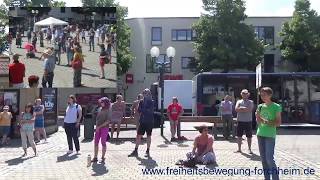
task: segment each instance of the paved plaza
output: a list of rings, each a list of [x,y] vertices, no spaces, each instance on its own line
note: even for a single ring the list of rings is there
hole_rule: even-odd
[[[105,70],[105,75],[106,79],[99,79],[101,72],[99,64],[100,47],[95,43],[95,52],[89,51],[88,38],[86,43],[81,43],[83,53],[84,57],[84,68],[82,71],[82,82],[84,87],[95,87],[112,88],[116,88],[117,75],[116,70],[116,65],[117,61],[116,56],[116,52],[112,49],[112,64],[106,64],[104,68]],[[46,47],[53,47],[53,44],[47,44],[47,40],[44,40],[44,48],[40,48],[38,40],[37,45],[37,49],[39,53],[35,53],[37,58],[30,58],[26,59],[26,49],[16,48],[15,41],[14,39],[11,52],[21,54],[20,61],[26,65],[26,76],[24,80],[26,85],[28,81],[27,78],[31,75],[36,75],[40,77],[40,81],[39,86],[41,86],[41,81],[43,73],[43,60],[38,59]],[[53,83],[53,87],[73,87],[73,69],[67,66],[67,57],[65,52],[61,56],[61,61],[60,65],[56,65],[54,79]],[[23,38],[22,48],[27,40],[27,38]]]
[[[63,128],[59,127],[59,131],[49,136],[47,144],[41,144],[37,145],[39,156],[34,158],[31,148],[28,149],[28,157],[23,158],[19,157],[24,153],[21,148],[19,139],[12,140],[10,147],[0,147],[0,170],[1,174],[0,179],[15,179],[19,180],[24,179],[93,179],[164,179],[231,179],[263,179],[262,175],[241,176],[237,175],[233,176],[219,175],[192,175],[143,175],[142,169],[155,169],[180,168],[174,164],[179,159],[184,159],[187,152],[191,151],[192,147],[192,139],[198,133],[194,131],[183,132],[183,135],[191,140],[183,142],[175,142],[171,143],[167,141],[170,137],[169,127],[164,130],[165,138],[160,135],[160,129],[155,129],[153,133],[153,141],[151,149],[151,158],[146,158],[143,156],[146,148],[146,144],[140,147],[138,158],[126,156],[134,149],[134,142],[135,130],[133,129],[121,132],[119,142],[107,142],[107,152],[105,165],[100,163],[87,167],[87,158],[88,154],[92,154],[93,146],[93,142],[81,142],[81,154],[77,156],[76,154],[66,155],[67,147],[66,137]],[[277,164],[280,168],[295,168],[302,169],[311,168],[315,170],[315,175],[309,176],[304,175],[280,176],[280,179],[294,179],[298,180],[309,179],[320,179],[320,157],[319,155],[320,143],[319,129],[295,129],[285,130],[281,129],[280,134],[277,138],[276,149],[275,155]],[[234,153],[237,147],[236,141],[228,141],[218,138],[214,143],[214,148],[217,158],[218,167],[215,169],[224,168],[249,168],[252,170],[256,167],[261,169],[261,164],[257,146],[256,136],[253,139],[253,148],[254,155],[247,154],[246,140],[243,144],[243,154]],[[215,167],[208,166],[209,169],[214,169]],[[198,168],[203,168],[203,165],[199,165]],[[192,128],[191,124],[188,128]],[[79,139],[83,140],[83,136]]]

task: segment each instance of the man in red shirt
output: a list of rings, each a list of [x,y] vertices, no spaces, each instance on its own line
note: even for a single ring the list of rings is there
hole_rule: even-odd
[[[167,109],[167,115],[170,121],[171,133],[171,141],[175,141],[176,140],[175,137],[176,132],[179,118],[184,113],[183,108],[178,102],[178,98],[177,97],[173,97],[172,104],[169,105]]]
[[[19,62],[19,56],[18,54],[14,54],[13,57],[13,63],[9,64],[9,77],[10,87],[19,88],[24,88],[24,84],[23,79],[25,76],[25,66],[24,64]]]

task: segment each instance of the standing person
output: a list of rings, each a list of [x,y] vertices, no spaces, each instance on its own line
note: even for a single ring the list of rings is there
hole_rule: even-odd
[[[69,37],[67,42],[66,43],[66,50],[67,60],[68,64],[67,64],[70,68],[71,64],[73,57],[74,53],[73,52],[73,42],[71,37]]]
[[[8,136],[10,133],[11,124],[12,116],[11,112],[9,112],[10,107],[6,105],[5,107],[4,105],[3,112],[0,113],[0,133],[3,135],[1,145],[9,144],[8,143]]]
[[[101,43],[100,42],[100,37],[101,31],[98,27],[95,33],[95,35],[97,39],[97,44]],[[103,40],[102,43],[104,42]]]
[[[22,48],[22,37],[21,32],[18,31],[17,34],[16,40],[16,44],[17,48]]]
[[[110,62],[111,64],[112,52],[112,48],[115,49],[113,46],[112,41],[110,34],[107,34],[107,42],[106,40],[107,44],[107,51],[110,57],[109,56]]]
[[[216,157],[213,148],[214,138],[210,135],[208,133],[208,127],[205,125],[203,125],[199,127],[199,129],[200,135],[197,136],[194,141],[193,148],[192,152],[187,153],[186,155],[188,159],[195,158],[196,162],[199,163],[207,165],[208,164],[216,164]]]
[[[138,148],[141,142],[141,139],[145,132],[147,133],[147,149],[145,155],[147,157],[151,156],[150,155],[151,138],[154,121],[154,104],[152,98],[151,92],[148,88],[143,91],[143,96],[144,96],[143,100],[139,103],[138,111],[140,114],[140,122],[136,139],[136,143],[134,151],[129,155],[129,157],[134,156],[138,156]]]
[[[9,53],[11,56],[12,52],[12,41],[13,39],[12,32],[9,32],[8,36],[7,37],[8,44],[9,48]]]
[[[54,46],[54,50],[55,62],[59,65],[60,65],[61,59],[61,42],[59,38],[57,38],[56,40],[55,38]]]
[[[10,87],[19,88],[24,88],[24,80],[23,80],[25,76],[25,65],[23,63],[19,62],[19,56],[18,54],[14,54],[13,57],[13,63],[9,64],[9,77]]]
[[[48,88],[46,87],[52,88],[53,80],[54,76],[55,62],[55,58],[54,58],[52,50],[49,48],[48,48],[44,51],[43,55],[44,59],[44,72],[42,80],[42,87],[44,88]],[[48,83],[48,87],[47,85]]]
[[[99,63],[101,70],[101,74],[100,79],[105,79],[105,75],[104,66],[107,62],[108,64],[108,55],[105,49],[105,48],[104,44],[100,44],[101,51],[100,54],[99,59]]]
[[[101,37],[101,42],[104,43],[105,41],[106,34],[106,30],[104,26],[103,25],[100,31]]]
[[[231,96],[227,95],[226,95],[224,99],[224,101],[222,101],[220,106],[222,118],[223,122],[224,136],[227,140],[228,139],[230,135],[230,131],[232,130],[233,122],[233,111],[232,113],[233,108],[233,104],[231,100]]]
[[[169,119],[170,123],[171,136],[171,140],[172,142],[176,140],[175,136],[177,129],[177,128],[179,121],[180,115],[181,117],[184,112],[182,105],[181,106],[178,102],[178,98],[177,97],[173,97],[172,99],[172,103],[168,106],[167,111],[167,115]]]
[[[37,45],[37,36],[36,32],[33,32],[32,44],[34,48],[35,52],[37,52],[36,43]]]
[[[276,136],[277,127],[279,127],[281,123],[281,116],[282,106],[272,101],[272,97],[273,93],[272,89],[269,87],[265,87],[260,90],[260,96],[263,102],[263,103],[258,105],[256,114],[258,126],[257,133],[258,144],[263,168],[266,172],[264,174],[265,179],[268,180],[270,179],[270,176],[272,176],[272,180],[279,180],[278,172],[276,172],[277,166],[274,159],[275,140]]]
[[[47,35],[46,40],[47,38],[47,44],[50,42],[51,45],[52,33],[50,26],[47,31]]]
[[[247,138],[249,153],[252,154],[253,154],[251,150],[252,134],[252,117],[253,105],[254,107],[253,101],[248,99],[250,95],[249,91],[247,89],[243,89],[241,92],[242,99],[238,100],[235,107],[235,111],[237,112],[237,118],[238,124],[237,128],[238,146],[238,150],[235,152],[242,152],[241,149],[242,140],[243,132],[245,132]]]
[[[81,106],[76,103],[76,99],[74,95],[70,95],[68,99],[68,105],[66,111],[66,115],[64,119],[64,126],[67,137],[68,144],[69,150],[67,153],[70,154],[73,152],[73,141],[78,155],[79,154],[80,148],[80,146],[79,141],[77,133],[80,126],[80,122],[82,115],[82,110]]]
[[[123,97],[121,95],[117,95],[116,98],[116,103],[115,101],[112,105],[112,111],[111,126],[112,124],[111,131],[111,138],[113,138],[114,128],[115,130],[115,124],[117,124],[117,139],[118,139],[120,131],[121,122],[123,118],[125,115],[125,102],[123,101]]]
[[[31,103],[30,103],[25,106],[25,111],[21,113],[20,122],[20,131],[22,146],[24,152],[23,156],[27,156],[27,140],[28,140],[30,145],[32,148],[34,152],[34,156],[37,156],[37,152],[36,147],[34,140],[34,136],[33,133],[34,129],[35,115],[33,111],[33,107]]]
[[[32,34],[31,28],[29,28],[27,32],[27,36],[28,42],[29,44],[31,42]]]
[[[97,159],[99,148],[99,141],[101,140],[102,149],[102,153],[101,162],[105,162],[106,144],[109,127],[109,125],[111,118],[111,110],[110,108],[111,104],[110,100],[106,97],[102,97],[104,98],[99,99],[100,109],[99,113],[97,114],[96,121],[96,128],[94,142],[94,157],[92,161],[92,162],[96,162],[98,161]]]
[[[36,99],[35,102],[34,110],[35,118],[35,131],[37,140],[36,143],[39,143],[41,139],[40,135],[42,135],[43,136],[45,141],[44,140],[45,144],[47,141],[46,133],[44,125],[44,112],[45,108],[44,107],[41,103],[41,99]]]
[[[75,51],[72,63],[72,67],[74,71],[73,82],[74,87],[80,87],[81,85],[81,76],[83,65],[83,57],[82,55],[79,47],[75,47]]]
[[[85,33],[86,35],[85,30],[86,29],[82,29],[81,35],[82,39],[82,44],[84,40],[85,44],[86,42]]]
[[[143,96],[144,95],[140,94],[137,96],[137,100],[134,101],[131,108],[131,117],[133,117],[136,123],[136,131],[138,132],[139,125],[140,113],[138,111],[138,107],[140,102],[143,98]]]
[[[89,51],[91,51],[91,48],[94,53],[94,42],[95,32],[93,28],[91,28],[89,32]]]
[[[44,34],[42,30],[41,29],[39,33],[40,41],[40,47],[44,47],[44,43],[43,42],[44,38]]]

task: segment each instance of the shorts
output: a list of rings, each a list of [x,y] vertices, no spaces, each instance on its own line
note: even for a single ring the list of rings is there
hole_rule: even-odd
[[[178,120],[170,120],[170,125],[171,127],[175,124],[173,123],[178,123]]]
[[[237,131],[237,137],[241,137],[243,136],[243,132],[245,132],[247,138],[251,138],[252,136],[252,122],[239,122],[238,120]]]
[[[139,126],[137,134],[140,135],[142,135],[143,136],[146,132],[147,136],[151,136],[152,134],[153,124],[142,124],[142,122]]]
[[[104,67],[105,63],[105,60],[101,59],[100,58],[99,63],[100,67]]]
[[[35,121],[34,127],[37,128],[44,128],[44,118],[36,118]]]
[[[12,127],[8,126],[0,126],[0,134],[3,135],[9,135],[10,131],[10,128]]]

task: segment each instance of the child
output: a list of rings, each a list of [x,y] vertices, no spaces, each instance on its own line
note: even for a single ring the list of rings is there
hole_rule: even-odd
[[[9,112],[9,106],[6,105],[5,107],[4,105],[3,112],[0,113],[0,132],[3,136],[2,141],[2,145],[7,144],[8,144],[8,136],[10,133],[11,124],[12,116],[11,112]]]
[[[27,138],[29,142],[29,143],[33,149],[35,157],[36,156],[37,156],[36,146],[34,140],[33,132],[34,130],[35,114],[33,111],[33,107],[31,103],[30,103],[25,106],[25,112],[22,112],[20,122],[21,127],[20,129],[20,133],[21,137],[22,145],[24,152],[23,156],[26,156],[27,154]]]

